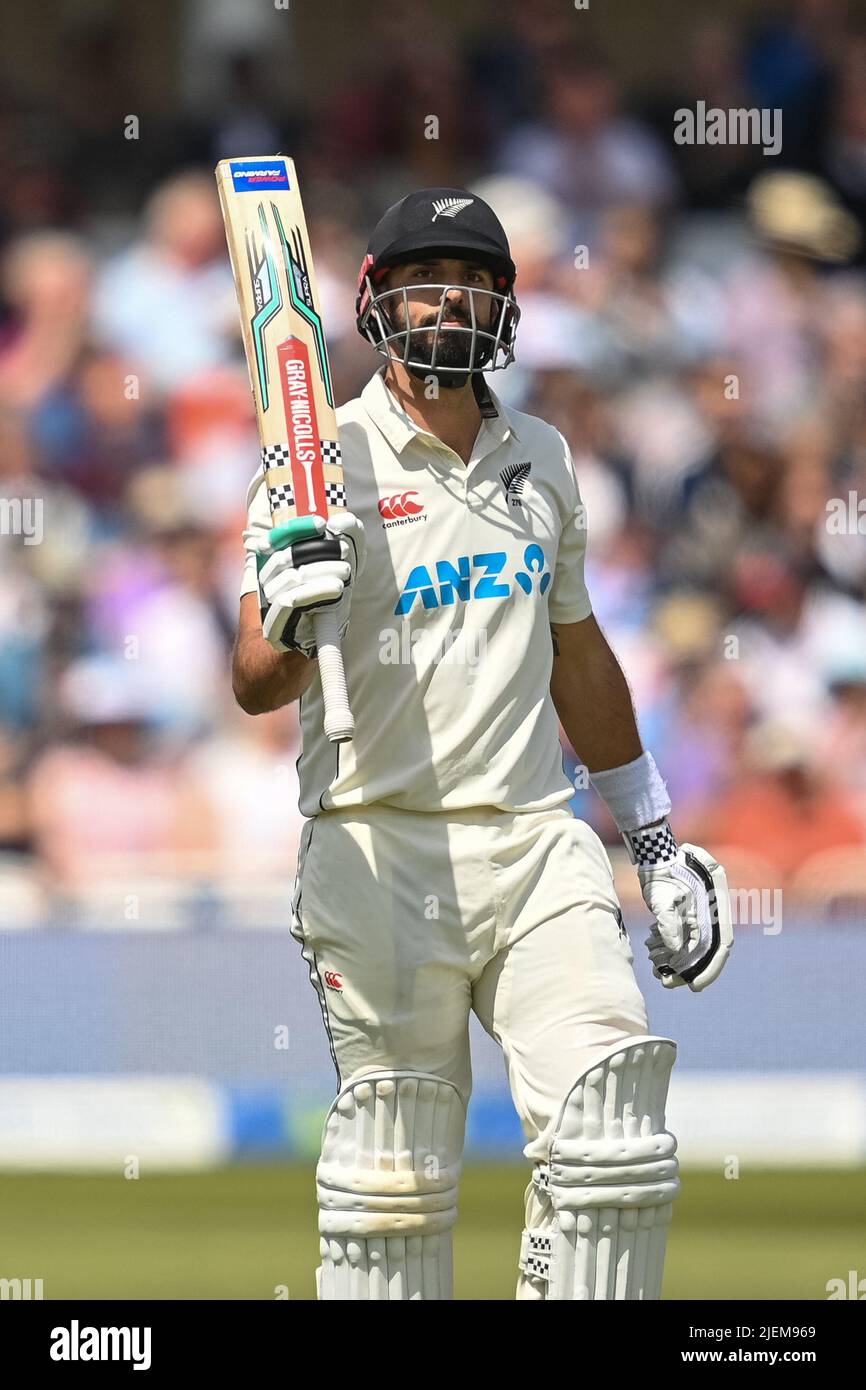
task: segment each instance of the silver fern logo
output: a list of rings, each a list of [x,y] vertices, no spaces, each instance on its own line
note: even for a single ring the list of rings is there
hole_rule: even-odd
[[[453,218],[474,202],[474,198],[445,198],[433,200],[434,215],[431,221],[435,223],[436,217],[444,216]]]
[[[505,492],[506,502],[515,508],[523,505],[523,491],[531,471],[531,462],[523,462],[510,465],[500,472],[500,478]]]

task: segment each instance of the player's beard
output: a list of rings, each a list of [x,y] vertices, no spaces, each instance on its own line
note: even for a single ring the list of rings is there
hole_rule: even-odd
[[[434,377],[440,386],[451,389],[465,386],[469,378],[469,365],[472,354],[473,334],[469,331],[455,331],[447,326],[454,323],[461,330],[472,329],[469,317],[452,313],[441,321],[438,336],[435,330],[439,315],[437,310],[426,319],[411,328],[409,355],[418,365],[409,366],[408,370],[422,381]],[[488,341],[475,335],[475,358],[473,371],[482,368],[489,353],[484,351]],[[402,304],[395,315],[400,321],[398,327],[402,332],[404,322]],[[436,345],[436,366],[431,365]]]

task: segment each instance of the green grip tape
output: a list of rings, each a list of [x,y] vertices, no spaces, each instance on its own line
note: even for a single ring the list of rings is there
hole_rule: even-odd
[[[319,534],[321,519],[315,515],[293,518],[290,522],[272,528],[268,535],[268,542],[272,553],[287,548],[297,541],[310,538]],[[257,572],[260,573],[270,555],[257,554]]]

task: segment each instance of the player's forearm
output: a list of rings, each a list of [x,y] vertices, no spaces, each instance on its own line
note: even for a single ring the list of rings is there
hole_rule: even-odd
[[[299,698],[312,682],[316,669],[316,662],[309,660],[299,652],[277,653],[260,634],[240,633],[236,642],[233,655],[232,681],[235,698],[242,709],[248,714],[255,715],[273,711]]]
[[[584,629],[584,623],[552,630],[555,645],[551,692],[560,721],[571,744],[589,771],[594,772],[622,766],[641,756],[642,749],[629,687],[619,663],[593,619],[589,619],[579,642],[572,641],[577,627]]]

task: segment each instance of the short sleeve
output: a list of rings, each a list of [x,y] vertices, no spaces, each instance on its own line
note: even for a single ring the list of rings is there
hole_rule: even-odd
[[[259,541],[267,537],[272,525],[263,471],[259,470],[251,482],[247,494],[247,524],[243,534],[243,543],[246,554],[240,593],[241,598],[248,593],[257,592],[258,588],[256,562],[256,546]]]
[[[592,608],[585,582],[584,570],[587,530],[585,510],[581,500],[572,458],[566,440],[558,434],[563,453],[563,466],[567,472],[566,480],[568,508],[563,521],[548,608],[550,620],[555,623],[572,623],[581,621],[591,615]]]

